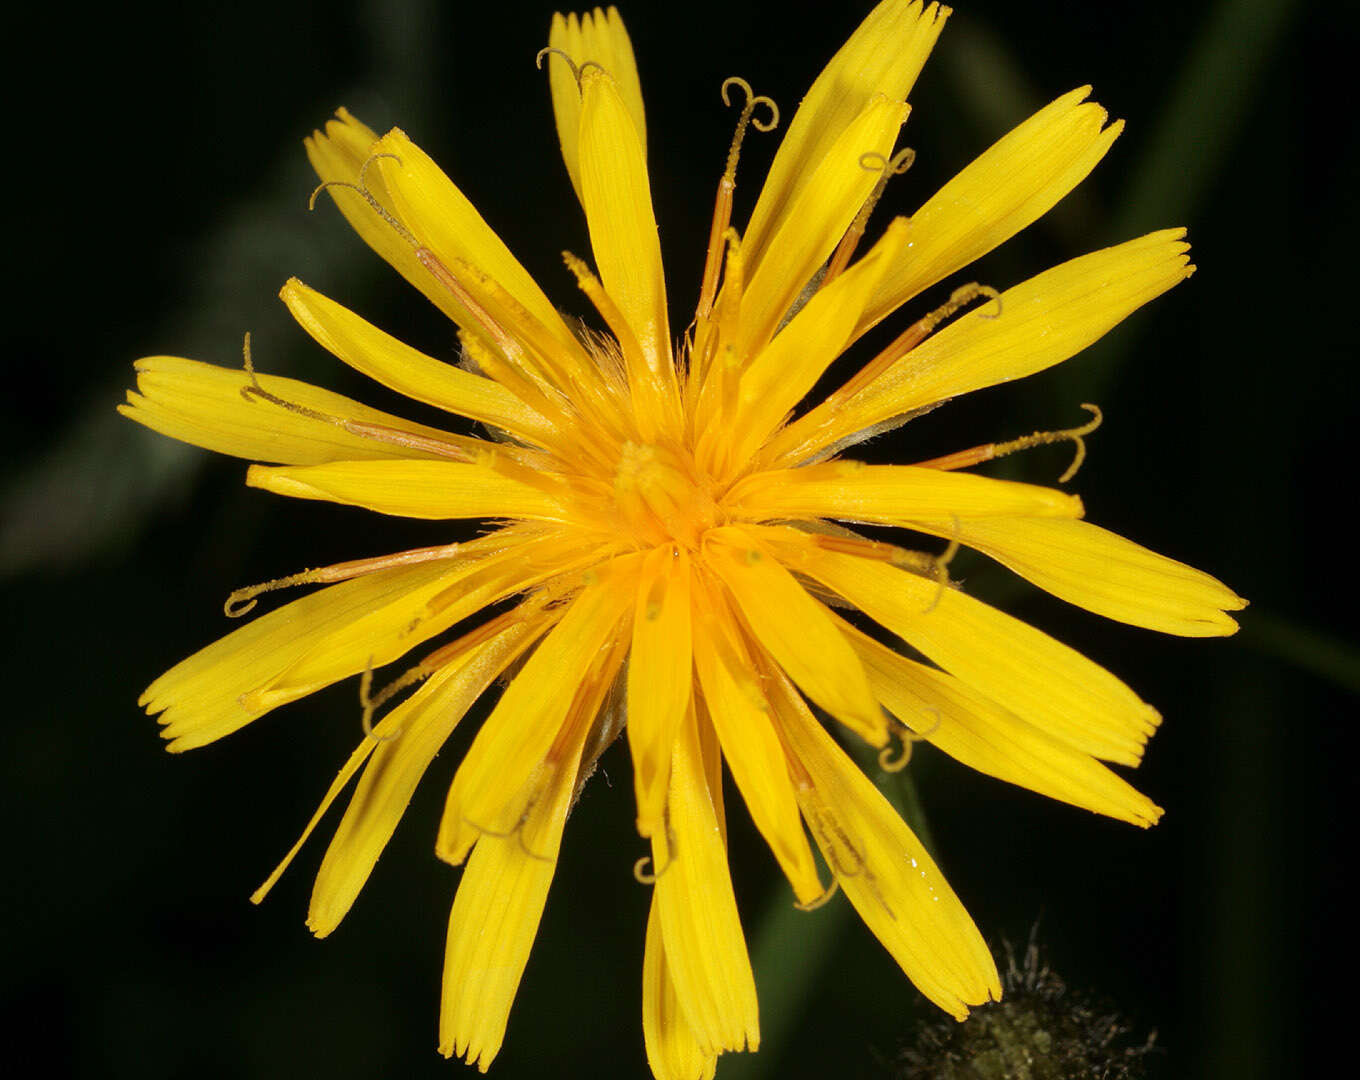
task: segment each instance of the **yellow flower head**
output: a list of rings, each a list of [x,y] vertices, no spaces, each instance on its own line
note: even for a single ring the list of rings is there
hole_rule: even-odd
[[[630,41],[616,10],[554,19],[544,53],[563,158],[588,222],[594,264],[564,256],[599,321],[589,330],[562,315],[449,178],[399,129],[379,137],[343,110],[305,145],[324,186],[362,238],[457,324],[463,353],[457,365],[419,353],[294,278],[281,296],[301,325],[337,358],[406,396],[485,425],[484,439],[419,425],[286,378],[172,357],[143,359],[123,414],[164,434],[253,461],[246,482],[269,491],[411,517],[491,522],[478,538],[305,572],[233,594],[227,613],[244,614],[261,593],[292,584],[326,585],[226,636],[158,678],[141,699],[176,751],[204,745],[341,678],[362,675],[366,732],[303,837],[357,774],[357,785],[316,878],[307,925],[324,937],[347,913],[433,757],[477,699],[506,683],[450,785],[435,851],[464,870],[449,922],[439,1046],[485,1069],[496,1054],[550,885],[568,810],[603,749],[624,730],[633,761],[638,831],[651,842],[643,1012],[648,1057],[658,1078],[711,1077],[718,1053],[758,1046],[756,993],[727,868],[723,762],[802,906],[814,906],[838,886],[924,995],[957,1018],[1001,992],[984,940],[916,837],[818,719],[817,708],[876,748],[920,737],[973,768],[1096,812],[1146,827],[1162,812],[1100,762],[1136,765],[1159,715],[1105,669],[953,586],[943,557],[860,536],[852,525],[901,526],[981,550],[1056,596],[1128,623],[1188,636],[1231,634],[1241,600],[1214,579],[1082,521],[1081,501],[1059,491],[959,471],[1009,451],[1060,437],[1081,444],[1091,426],[983,446],[913,465],[867,465],[845,455],[857,443],[959,394],[1028,375],[1065,360],[1191,272],[1182,230],[1162,231],[1067,262],[1003,293],[964,284],[944,307],[921,314],[824,401],[804,401],[832,363],[872,327],[1038,218],[1095,167],[1120,130],[1081,88],[1054,101],[981,155],[909,218],[894,219],[862,255],[858,246],[883,185],[910,157],[894,153],[911,88],[949,12],[914,0],[883,0],[835,56],[793,116],[745,230],[730,226],[738,153],[746,128],[773,129],[778,110],[739,79],[723,84],[724,98],[743,107],[719,191],[695,316],[672,318],[649,191],[642,96]],[[371,674],[457,626],[462,630],[375,692]],[[901,656],[899,638],[930,663]]]

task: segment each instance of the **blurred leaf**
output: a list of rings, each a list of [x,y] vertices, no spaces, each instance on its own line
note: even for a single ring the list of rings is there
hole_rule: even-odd
[[[1253,609],[1244,619],[1240,639],[1241,644],[1333,684],[1353,694],[1360,694],[1360,649],[1311,628],[1280,617]]]
[[[1163,110],[1134,168],[1108,232],[1113,243],[1159,228],[1194,224],[1202,204],[1238,143],[1253,103],[1269,85],[1263,76],[1278,44],[1300,6],[1297,0],[1221,0],[1182,64]],[[1073,400],[1099,401],[1138,340],[1138,334],[1127,330],[1095,345],[1072,369],[1068,390]]]
[[[1145,150],[1134,169],[1113,224],[1112,234],[1120,239],[1169,225],[1189,223],[1235,147],[1253,103],[1269,86],[1265,72],[1300,5],[1297,0],[1222,0],[1207,22],[1198,41],[1185,60]]]
[[[209,454],[162,437],[118,417],[113,410],[133,381],[129,356],[108,383],[94,386],[89,405],[54,441],[49,450],[5,487],[0,502],[0,578],[39,568],[69,566],[132,543],[155,509],[187,490]],[[333,222],[323,228],[300,212],[314,179],[298,145],[289,142],[254,191],[216,216],[217,226],[195,246],[194,265],[203,269],[185,318],[172,321],[156,339],[173,342],[180,354],[220,363],[230,362],[243,333],[275,313],[264,306],[288,272],[325,264],[337,275],[367,276],[378,273],[377,260]],[[424,39],[435,22],[432,0],[370,0],[362,14],[372,77],[344,98],[357,107],[375,100],[402,102],[404,122],[416,126],[432,106],[427,84],[431,54]],[[324,361],[318,351],[305,352],[318,366]]]
[[[760,916],[752,945],[752,961],[759,998],[761,1049],[756,1054],[724,1054],[719,1067],[723,1080],[751,1080],[772,1074],[781,1064],[781,1050],[789,1044],[791,1034],[804,1015],[813,994],[812,989],[821,982],[833,953],[856,913],[845,897],[837,895],[823,907],[811,912],[798,911],[787,888],[780,882],[776,887],[776,896]]]
[[[1053,95],[1046,95],[1002,36],[983,21],[968,18],[966,13],[954,15],[938,52],[938,60],[950,82],[955,99],[977,136],[975,149],[977,153],[1044,106]],[[1064,245],[1076,245],[1088,239],[1097,212],[1089,189],[1081,184],[1041,218],[1039,224],[1056,235]]]

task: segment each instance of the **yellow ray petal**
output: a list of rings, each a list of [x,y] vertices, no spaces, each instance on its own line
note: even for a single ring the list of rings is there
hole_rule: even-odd
[[[1040,587],[1072,603],[1113,619],[1155,630],[1190,637],[1221,636],[1235,634],[1238,623],[1224,611],[1241,610],[1247,602],[1210,575],[1152,551],[1107,530],[1082,521],[1027,518],[1000,518],[959,522],[958,540],[987,554]],[[941,535],[954,535],[951,524],[917,522],[911,527]]]
[[[857,336],[929,286],[967,266],[1038,219],[1088,175],[1122,130],[1122,120],[1104,128],[1107,112],[1096,103],[1084,101],[1091,89],[1085,86],[1059,98],[1004,136],[930,198],[911,218],[911,258],[893,262],[860,320]]]
[[[753,664],[738,640],[733,616],[717,597],[705,594],[696,588],[694,650],[695,665],[709,715],[720,740],[723,754],[755,824],[771,848],[800,902],[809,903],[818,898],[823,891],[808,840],[802,829],[782,747],[771,724],[768,705],[763,696]]]
[[[494,281],[567,347],[577,344],[567,327],[541,289],[456,185],[399,129],[393,129],[375,145],[375,153],[396,156],[379,158],[369,173],[380,172],[399,217],[420,244],[429,249],[448,267],[460,262],[470,265]],[[479,323],[456,304],[455,322],[472,333],[480,333]]]
[[[840,749],[781,677],[773,681],[772,698],[781,730],[807,777],[797,788],[801,808],[839,884],[865,922],[924,995],[960,1021],[967,1016],[969,1007],[1002,997],[996,967],[976,926],[922,845],[885,798]]]
[[[877,423],[960,394],[1030,375],[1063,361],[1090,345],[1138,308],[1191,275],[1183,229],[1169,229],[1071,260],[1001,294],[999,316],[994,302],[977,307],[915,348],[845,405],[833,422],[820,430],[811,445],[820,448]],[[812,411],[797,425],[802,432],[817,429],[824,418]]]
[[[846,633],[862,657],[874,690],[885,707],[924,739],[972,769],[1058,800],[1143,827],[1153,824],[1162,816],[1161,808],[1091,756],[1080,753],[981,696],[954,677],[909,660],[846,624]]]
[[[934,3],[923,9],[919,0],[883,0],[868,16],[823,71],[804,98],[779,148],[745,233],[744,242],[750,267],[762,260],[767,244],[787,219],[810,182],[815,169],[876,93],[898,102],[906,99],[950,11]],[[862,145],[853,160],[863,151],[884,148]]]
[[[537,766],[512,795],[524,811],[506,835],[483,834],[477,842],[458,889],[449,919],[440,1016],[440,1052],[447,1056],[459,1055],[485,1073],[501,1046],[509,1014],[541,917],[553,875],[590,720],[607,686],[589,694],[590,701],[580,701],[580,714],[568,721],[555,748],[558,756]]]
[[[1045,634],[960,592],[887,564],[817,548],[801,536],[790,540],[792,530],[762,529],[758,533],[792,567],[821,582],[980,693],[1084,753],[1128,765],[1137,765],[1146,741],[1161,717],[1108,671]]]
[[[898,99],[879,95],[867,99],[858,115],[844,127],[806,177],[800,178],[798,193],[769,241],[767,254],[758,263],[753,259],[748,240],[741,247],[747,268],[753,267],[742,300],[741,335],[737,347],[741,356],[753,355],[769,342],[779,324],[805,286],[836,247],[878,180],[878,173],[863,166],[861,159],[866,152],[888,156],[909,109]]]
[[[159,356],[136,361],[138,393],[129,392],[127,404],[118,406],[119,413],[160,433],[214,451],[253,460],[298,465],[316,465],[342,460],[437,458],[435,453],[355,434],[325,420],[295,412],[263,399],[244,399],[240,391],[252,384],[243,369],[222,367],[183,358]],[[260,374],[259,383],[268,392],[305,409],[474,450],[486,444],[405,420],[293,379]]]
[[[494,829],[508,805],[551,749],[575,699],[600,675],[600,665],[607,659],[612,643],[625,632],[636,588],[637,558],[624,556],[602,571],[602,577],[577,595],[559,623],[534,650],[483,725],[456,774],[449,791],[436,842],[437,857],[456,865],[462,862],[481,830]]]
[[[696,717],[690,710],[675,745],[666,827],[652,836],[655,905],[672,980],[681,1011],[701,1050],[712,1055],[727,1050],[757,1049],[759,1043],[756,992],[731,883],[726,852],[706,776]]]
[[[736,526],[711,529],[705,536],[705,563],[729,589],[757,641],[812,700],[874,745],[883,746],[887,739],[887,726],[857,656],[824,606],[807,592],[760,542]]]
[[[253,465],[247,472],[247,485],[291,497],[342,503],[392,515],[431,519],[484,518],[514,518],[561,521],[568,513],[561,503],[539,488],[509,476],[491,464],[410,460],[406,461],[344,461],[312,466],[271,468]]]
[[[412,245],[355,190],[333,185],[326,190],[350,224],[367,244],[450,318],[461,325],[468,316],[466,311],[420,262]],[[325,133],[316,130],[304,143],[308,157],[320,180],[356,185],[365,164],[376,150],[377,135],[343,108],[336,113],[339,119],[327,121]],[[388,213],[397,218],[397,208],[378,167],[370,167],[364,173],[364,182],[369,192]]]
[[[598,545],[555,533],[541,535],[519,530],[500,530],[500,550],[488,550],[494,539],[488,536],[477,542],[478,557],[450,567],[449,573],[387,605],[358,616],[316,642],[271,679],[242,698],[246,708],[274,708],[310,694],[338,680],[385,665],[491,604],[541,583],[548,578],[597,563],[604,554]]]
[[[808,392],[845,347],[859,315],[887,266],[898,256],[908,233],[907,219],[896,219],[890,226],[881,245],[830,284],[817,292],[751,362],[741,376],[739,396],[741,419],[731,425],[741,436],[732,438],[731,461],[744,464],[775,427]]]
[[[628,738],[634,769],[638,830],[641,835],[650,836],[661,820],[664,811],[672,744],[691,699],[692,667],[689,558],[681,548],[660,548],[651,551],[644,561],[638,585],[627,682]]]
[[[595,258],[604,287],[632,329],[655,377],[660,378],[671,371],[671,351],[663,267],[641,140],[616,83],[605,73],[593,68],[583,73],[579,139],[581,193]]]
[[[311,289],[296,278],[290,278],[279,294],[296,320],[322,346],[350,366],[407,397],[498,427],[529,441],[542,444],[549,424],[495,381],[425,355],[375,327],[341,305]]]
[[[972,518],[1022,514],[1079,518],[1083,511],[1080,499],[1050,488],[945,470],[891,465],[868,465],[851,459],[796,468],[754,474],[735,485],[724,503],[735,514],[748,519],[827,518],[882,524],[896,524],[934,517],[956,517],[961,521]]]
[[[578,69],[591,62],[603,68],[612,76],[634,126],[645,157],[645,111],[633,48],[623,21],[615,7],[611,5],[605,12],[563,15],[555,12],[550,28],[548,45],[567,54]],[[564,162],[578,198],[583,201],[578,157],[581,92],[574,73],[560,58],[545,57],[543,61],[548,70],[553,111]]]
[[[649,1065],[656,1080],[714,1080],[717,1054],[704,1052],[680,1007],[663,941],[657,901],[654,897],[649,909],[644,958],[642,1004],[644,1044]]]
[[[348,912],[395,829],[425,771],[468,709],[513,660],[541,634],[548,624],[540,617],[506,622],[498,634],[484,639],[429,678],[413,695],[382,719],[378,741],[322,862],[313,889],[307,919],[308,928],[318,937],[328,936]]]
[[[316,643],[363,614],[400,601],[407,594],[453,573],[447,564],[433,562],[377,572],[319,590],[256,619],[181,662],[152,683],[138,701],[151,714],[159,714],[163,737],[172,740],[166,749],[176,752],[204,745],[241,728],[265,713],[268,708],[246,709],[240,702],[241,697],[271,679]]]

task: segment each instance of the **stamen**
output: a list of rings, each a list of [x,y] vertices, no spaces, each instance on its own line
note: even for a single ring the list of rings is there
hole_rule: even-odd
[[[369,695],[368,707],[374,712],[382,707],[400,692],[427,679],[438,669],[438,665],[431,665],[427,657],[381,689],[376,695]]]
[[[923,614],[929,614],[937,608],[946,588],[950,583],[948,572],[948,567],[958,552],[960,544],[959,540],[960,526],[958,517],[951,514],[952,526],[952,536],[945,551],[933,559],[935,577],[937,584],[937,589],[929,605],[923,610]]]
[[[587,296],[618,342],[625,359],[625,367],[635,379],[640,378],[650,371],[640,345],[629,323],[596,276],[582,259],[565,249],[561,254],[565,264],[576,279],[578,287]]]
[[[890,731],[899,737],[900,751],[897,757],[893,756],[893,747],[890,743],[880,751],[877,757],[878,766],[883,771],[889,773],[897,773],[906,767],[912,755],[912,741],[907,735],[904,729],[900,730],[895,727]]]
[[[780,113],[776,102],[765,95],[755,95],[751,86],[744,78],[733,76],[725,79],[721,87],[721,95],[725,106],[731,107],[732,103],[729,97],[729,88],[734,85],[742,89],[746,98],[739,123],[738,129],[729,152],[728,171],[734,173],[745,124],[748,122],[762,133],[768,133],[778,125]],[[770,112],[770,119],[763,123],[752,117],[755,106],[765,104]]]
[[[373,161],[383,158],[395,160],[401,166],[401,158],[397,155],[385,152],[371,155],[365,161],[361,167],[355,182],[334,180],[322,182],[314,189],[309,198],[308,205],[309,212],[314,210],[316,201],[321,191],[334,187],[338,187],[354,191],[390,226],[415,249],[421,247],[408,228],[376,198],[366,184],[366,174]]]
[[[917,554],[894,545],[861,537],[833,535],[812,532],[809,536],[814,545],[825,550],[898,565],[905,561],[916,562],[911,558]]]
[[[644,856],[635,861],[633,868],[633,875],[638,884],[646,886],[652,886],[671,869],[677,857],[673,854],[659,871],[654,873],[643,868],[652,862],[652,856]]]
[[[826,807],[815,807],[807,822],[819,840],[819,844],[835,878],[854,878],[864,870],[864,859],[838,819],[833,816]],[[853,865],[842,865],[842,855],[848,853],[853,860]]]
[[[544,58],[550,55],[554,55],[566,62],[579,89],[581,76],[581,70],[568,53],[557,47],[548,46],[539,50],[535,57],[535,64],[537,69],[542,70]]]
[[[1085,437],[1093,433],[1103,423],[1103,413],[1099,407],[1090,403],[1082,403],[1082,407],[1094,415],[1085,425],[1057,431],[1039,432],[1008,442],[987,444],[934,459],[916,463],[916,467],[950,470],[969,467],[1022,450],[1063,441],[1072,441],[1075,445],[1074,457],[1070,466],[1059,478],[1058,483],[1066,483],[1075,476],[1086,457]]]
[[[340,582],[381,570],[458,557],[464,545],[457,543],[447,545],[417,549],[385,556],[344,562],[321,568],[307,569],[297,573],[232,591],[224,604],[224,613],[229,618],[239,618],[254,608],[259,595],[297,586]]]
[[[507,389],[532,409],[544,416],[553,416],[559,409],[558,403],[549,398],[543,388],[516,366],[506,361],[498,351],[494,350],[481,338],[465,329],[459,329],[457,334],[461,348],[482,373]]]
[[[690,383],[706,394],[719,340],[733,342],[740,324],[741,293],[744,287],[745,269],[740,236],[734,228],[728,227],[723,234],[722,241],[726,249],[725,268],[723,278],[724,288],[722,301],[714,317],[699,327],[698,346],[691,361]]]
[[[250,331],[245,333],[243,345],[243,368],[250,380],[250,385],[239,388],[242,398],[247,401],[260,399],[297,415],[336,426],[355,436],[420,452],[424,452],[466,463],[474,459],[464,448],[440,439],[404,431],[384,425],[348,419],[295,403],[264,389],[253,366]]]
[[[1002,309],[1001,294],[993,287],[971,283],[954,290],[948,301],[909,327],[845,384],[829,395],[825,403],[825,407],[835,407],[852,398],[923,341],[943,322],[963,307],[982,296],[996,302],[996,311],[991,314],[978,314],[984,318],[998,318]]]
[[[777,104],[769,96],[755,94],[749,83],[740,77],[729,77],[722,83],[721,94],[725,106],[731,107],[729,88],[736,85],[745,93],[745,99],[730,146],[725,169],[720,181],[716,197],[696,319],[706,319],[711,315],[713,303],[716,296],[724,246],[723,239],[730,224],[737,166],[741,148],[748,125],[761,132],[769,132],[778,125],[779,113]],[[763,123],[754,117],[756,107],[763,104],[769,108],[770,118]]]
[[[514,837],[525,855],[534,860],[550,864],[555,862],[554,858],[531,851],[524,837],[524,827],[539,796],[535,794],[528,804],[514,827],[506,831],[499,831],[484,827],[465,817],[464,822],[483,836],[507,840]]]
[[[376,706],[370,694],[373,674],[373,660],[370,655],[360,680],[359,697],[362,711],[361,722],[365,737],[380,742],[385,742],[394,740],[402,733],[400,728],[383,736],[375,735],[372,718]]]
[[[890,731],[898,737],[901,749],[898,756],[892,757],[892,745],[884,747],[877,757],[879,768],[888,773],[896,773],[902,771],[910,761],[915,743],[927,740],[932,733],[941,725],[941,712],[933,706],[926,706],[925,711],[934,714],[934,721],[927,730],[920,732],[914,731],[901,724],[893,724]]]
[[[548,46],[539,50],[535,57],[535,64],[538,69],[542,71],[544,56],[556,55],[568,64],[579,91],[581,87],[582,79],[586,71],[593,67],[608,76],[612,77],[611,73],[601,64],[593,60],[589,60],[577,65],[568,53],[559,48]]]
[[[798,911],[809,912],[819,909],[829,902],[839,891],[839,880],[833,876],[832,882],[824,892],[818,897],[805,903],[801,902],[795,902],[794,906]]]
[[[912,148],[904,148],[889,161],[881,153],[870,151],[860,155],[859,166],[867,170],[881,172],[880,177],[838,245],[822,278],[819,287],[824,288],[846,268],[866,230],[868,221],[874,209],[881,198],[891,177],[904,174],[914,163],[916,154]]]

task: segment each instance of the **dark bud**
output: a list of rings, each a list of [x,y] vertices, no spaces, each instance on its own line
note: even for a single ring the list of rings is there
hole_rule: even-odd
[[[1147,1076],[1148,1055],[1153,1051],[1155,1031],[1142,1042],[1130,1045],[1131,1026],[1114,1012],[1071,990],[1044,962],[1032,937],[1020,964],[1009,942],[1005,945],[1007,964],[1002,1002],[978,1007],[963,1024],[948,1019],[922,1025],[915,1046],[902,1052],[894,1066],[894,1075],[902,1080],[1139,1080]]]

